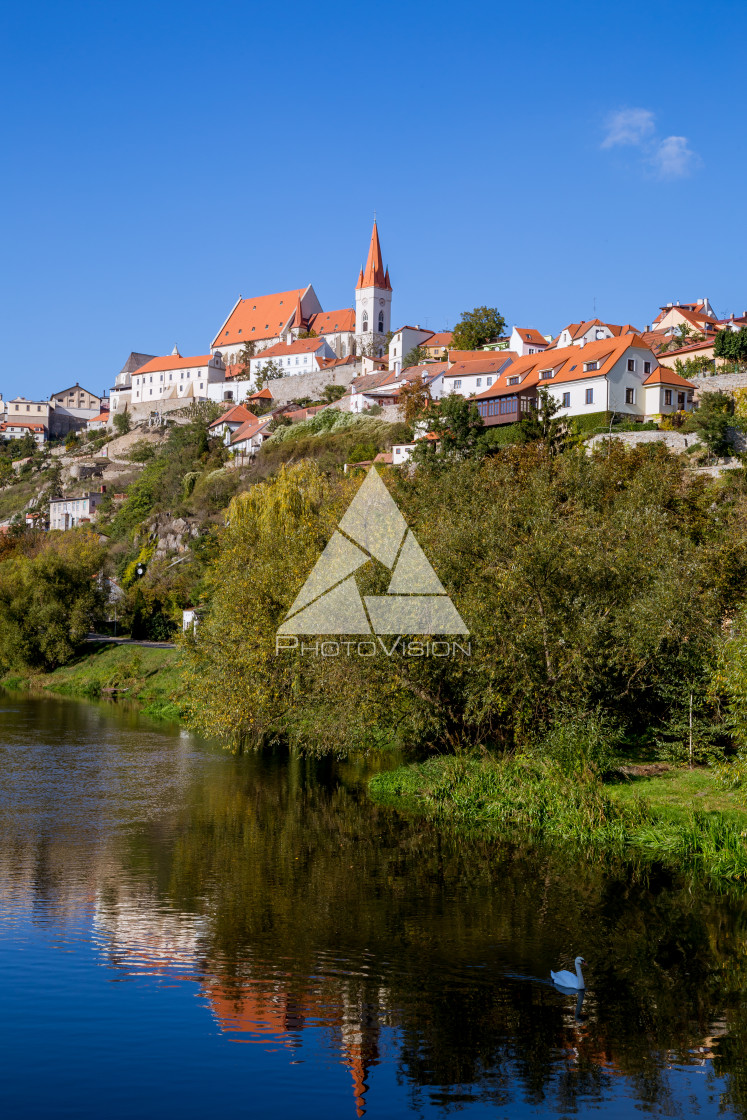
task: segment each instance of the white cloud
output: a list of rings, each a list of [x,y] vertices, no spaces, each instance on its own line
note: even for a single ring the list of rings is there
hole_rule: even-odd
[[[666,179],[681,178],[687,176],[699,162],[699,156],[691,149],[687,138],[680,136],[669,136],[660,141],[657,145],[650,158],[652,163],[659,178]]]
[[[654,114],[651,110],[637,108],[619,110],[610,114],[606,122],[606,135],[602,143],[601,148],[608,148],[624,145],[640,146],[654,133]]]

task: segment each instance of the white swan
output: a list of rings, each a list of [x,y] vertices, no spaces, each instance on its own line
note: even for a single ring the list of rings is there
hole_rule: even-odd
[[[556,984],[567,988],[580,989],[585,989],[585,983],[581,968],[582,964],[586,963],[584,959],[580,956],[575,958],[575,974],[567,970],[563,970],[556,973],[551,970],[551,979]]]

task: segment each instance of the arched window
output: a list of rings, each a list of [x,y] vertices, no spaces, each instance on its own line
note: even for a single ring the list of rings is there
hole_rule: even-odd
[[[384,316],[383,312],[379,312],[378,329],[378,333],[384,333]]]
[[[368,331],[368,321],[367,316],[364,315],[362,322],[362,330],[364,333]]]

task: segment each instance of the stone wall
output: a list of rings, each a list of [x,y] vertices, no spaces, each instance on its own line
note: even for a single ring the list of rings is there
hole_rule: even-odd
[[[747,371],[742,373],[720,374],[712,376],[697,376],[690,379],[696,387],[698,393],[705,391],[732,391],[739,388],[747,388]]]
[[[697,435],[693,433],[684,434],[674,431],[645,431],[637,432],[625,432],[613,433],[612,438],[620,440],[631,447],[654,442],[663,442],[670,450],[678,452],[684,451],[699,442]],[[586,441],[586,446],[592,446],[605,442],[609,437],[605,432],[594,436]]]
[[[360,376],[360,364],[343,366],[306,374],[288,376],[269,382],[268,386],[277,404],[284,404],[297,399],[310,398],[314,400],[318,399],[326,386],[331,384],[343,386],[347,388],[355,377]]]

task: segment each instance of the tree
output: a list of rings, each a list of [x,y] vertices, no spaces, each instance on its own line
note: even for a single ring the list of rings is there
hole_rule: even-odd
[[[114,417],[113,421],[114,427],[119,435],[123,435],[129,433],[132,426],[129,412],[126,411],[122,412],[118,412]]]
[[[402,368],[404,369],[413,366],[419,365],[427,361],[429,356],[427,349],[423,345],[419,345],[412,348],[402,359]]]
[[[728,428],[740,426],[740,422],[735,416],[735,403],[730,395],[718,391],[716,392],[704,392],[701,397],[699,407],[686,426],[688,430],[695,430],[714,456],[728,455],[732,449],[728,434]]]
[[[481,441],[485,428],[477,407],[458,394],[452,394],[433,403],[425,419],[431,438],[417,441],[411,457],[416,464],[443,463],[477,457],[482,454]]]
[[[747,364],[747,327],[742,327],[738,332],[727,329],[720,330],[717,334],[714,343],[714,357],[725,359],[738,365]]]
[[[410,381],[405,381],[399,389],[398,402],[403,420],[407,424],[411,426],[417,420],[423,417],[431,404],[431,395],[429,386],[425,384],[421,378]]]
[[[533,402],[529,412],[525,413],[520,422],[520,430],[524,442],[543,441],[552,456],[562,451],[567,441],[569,430],[566,418],[557,416],[561,406],[547,388],[538,388],[537,401]]]
[[[50,537],[36,556],[17,555],[0,563],[0,667],[7,669],[17,666],[51,669],[71,659],[88,631],[102,616],[104,596],[95,577],[103,562],[103,551],[95,533],[85,530],[75,530]]]
[[[669,340],[660,346],[660,352],[666,352],[670,350],[676,350],[687,345],[698,342],[704,341],[705,336],[701,333],[696,331],[687,323],[677,324]]]
[[[257,387],[262,388],[269,382],[284,377],[285,373],[283,367],[272,359],[263,362],[261,367],[257,373]]]
[[[698,376],[707,376],[715,374],[714,360],[704,355],[698,355],[684,361],[679,358],[675,359],[674,366],[675,372],[687,379]]]
[[[347,387],[332,383],[325,386],[320,395],[319,399],[327,403],[333,403],[341,398],[347,391]]]
[[[317,332],[312,329],[307,330],[303,331],[298,335],[298,340],[306,339],[310,339],[318,337]]]
[[[76,432],[71,430],[67,434],[65,440],[65,450],[72,453],[80,444],[79,438]]]
[[[478,349],[488,342],[498,338],[502,335],[505,328],[505,321],[496,308],[480,307],[475,308],[470,312],[464,311],[461,319],[454,329],[452,339],[452,348],[459,350],[473,350]]]

